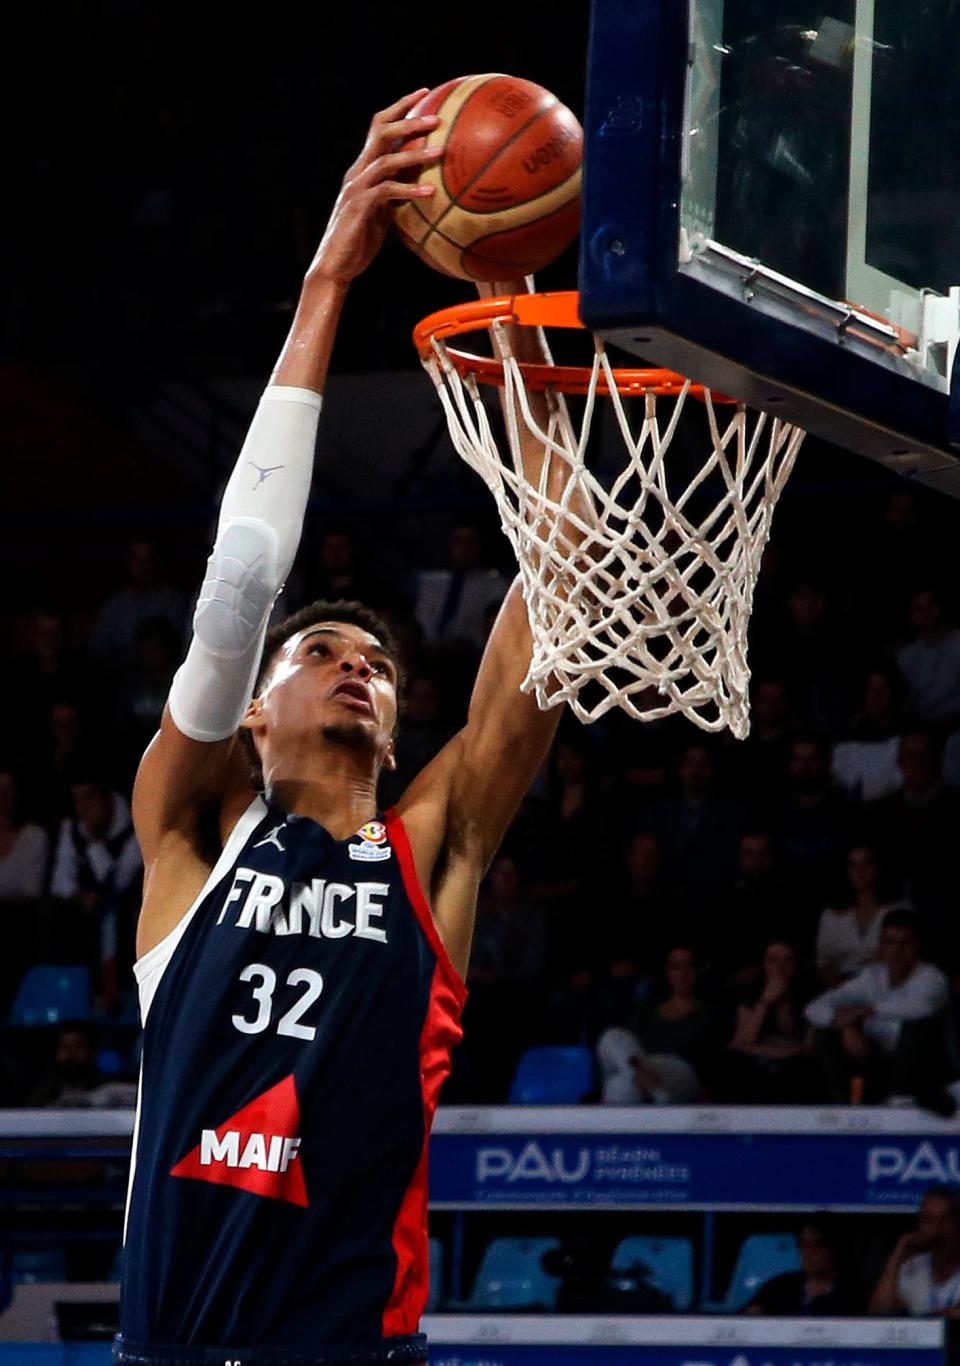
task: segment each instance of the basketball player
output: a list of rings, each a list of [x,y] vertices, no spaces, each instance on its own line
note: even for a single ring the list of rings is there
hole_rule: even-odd
[[[351,280],[369,264],[383,241],[390,203],[431,192],[403,179],[439,153],[402,149],[397,139],[434,130],[436,118],[403,119],[424,92],[419,90],[374,117],[362,154],[348,174],[305,282],[292,329],[226,489],[186,659],[174,680],[159,734],[143,757],[134,792],[134,816],[147,870],[136,969],[144,1026],[143,1075],[127,1218],[121,1320],[114,1361],[132,1366],[362,1366],[427,1360],[418,1322],[426,1299],[427,1136],[456,1040],[479,883],[551,740],[558,720],[519,691],[531,650],[525,607],[515,582],[490,635],[464,727],[384,816],[377,811],[377,775],[394,764],[399,661],[386,628],[361,605],[315,603],[266,635],[267,617],[295,557],[310,485],[317,416],[340,311]],[[264,796],[256,795],[240,732],[256,753]]]

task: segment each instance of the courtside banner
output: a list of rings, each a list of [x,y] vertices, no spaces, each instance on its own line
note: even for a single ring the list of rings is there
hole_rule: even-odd
[[[618,1366],[634,1361],[639,1366],[933,1366],[944,1362],[944,1325],[939,1321],[805,1319],[745,1320],[652,1316],[615,1319],[578,1316],[437,1316],[423,1320],[431,1345],[430,1366]]]
[[[783,1210],[825,1207],[854,1210],[914,1209],[930,1184],[960,1184],[960,1128],[918,1112],[873,1108],[781,1110],[735,1109],[554,1110],[513,1107],[501,1109],[439,1111],[431,1147],[430,1192],[433,1207],[566,1207],[735,1209],[764,1207]]]
[[[704,1210],[756,1209],[915,1210],[924,1191],[932,1184],[960,1185],[960,1122],[940,1120],[914,1108],[866,1107],[518,1107],[441,1107],[436,1116],[430,1153],[430,1197],[433,1208],[682,1208]],[[134,1121],[132,1111],[0,1111],[0,1159],[125,1157]]]
[[[944,1337],[943,1321],[802,1319],[753,1320],[671,1316],[617,1317],[536,1315],[440,1315],[424,1317],[422,1326],[430,1341],[430,1366],[612,1366],[818,1366],[944,1366]],[[110,1344],[27,1344],[0,1342],[0,1366],[109,1366]]]

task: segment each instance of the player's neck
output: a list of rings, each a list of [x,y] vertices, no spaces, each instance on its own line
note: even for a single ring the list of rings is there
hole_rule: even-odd
[[[350,751],[325,748],[322,755],[299,756],[288,764],[279,763],[269,775],[267,794],[271,803],[287,813],[305,816],[319,823],[336,839],[345,839],[377,814],[377,771],[370,765],[369,756]]]

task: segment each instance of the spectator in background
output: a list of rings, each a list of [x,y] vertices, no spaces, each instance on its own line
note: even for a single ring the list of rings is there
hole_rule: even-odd
[[[379,610],[395,604],[396,599],[359,559],[355,532],[343,523],[328,527],[320,536],[316,557],[311,566],[308,600],[322,599],[331,602],[340,600],[361,601]]]
[[[649,978],[661,962],[669,942],[676,935],[683,908],[666,884],[663,875],[663,860],[657,836],[642,830],[630,839],[622,856],[622,867],[610,884],[609,895],[605,896],[603,923],[599,928],[607,972],[620,980],[629,980],[631,987],[640,979]]]
[[[27,901],[39,898],[45,885],[49,852],[49,839],[45,830],[38,825],[26,821],[23,816],[19,779],[11,769],[0,769],[0,903]]]
[[[838,1227],[831,1215],[818,1215],[806,1220],[800,1228],[797,1239],[801,1260],[801,1270],[778,1275],[762,1285],[746,1309],[747,1314],[781,1316],[840,1316],[858,1313],[861,1307],[852,1291],[839,1276],[839,1248]]]
[[[25,649],[14,661],[4,685],[4,692],[11,694],[25,736],[30,736],[40,725],[54,703],[63,697],[78,701],[85,697],[89,689],[87,674],[80,658],[68,649],[65,642],[65,624],[61,614],[48,610],[38,610],[31,613],[26,624]],[[28,751],[23,757],[32,760],[33,756]]]
[[[803,1015],[803,994],[797,979],[797,955],[793,944],[774,938],[767,944],[763,959],[763,979],[758,987],[745,996],[737,1010],[733,1034],[720,1068],[720,1087],[723,1099],[748,1103],[771,1104],[809,1101],[813,1094],[810,1060],[810,1036]]]
[[[83,766],[87,738],[81,712],[74,701],[60,700],[50,708],[41,733],[34,738],[35,749],[28,772],[31,803],[44,825],[52,830],[71,810],[71,777],[78,765]]]
[[[571,723],[561,729],[548,758],[546,793],[530,823],[530,838],[537,895],[554,903],[566,903],[574,919],[570,929],[575,936],[581,933],[579,921],[583,906],[577,900],[587,889],[588,876],[606,852],[603,842],[605,834],[596,779],[596,756],[591,740],[578,725]]]
[[[849,737],[833,746],[832,771],[835,780],[853,800],[872,801],[888,796],[897,789],[901,781],[898,759],[902,714],[902,700],[905,688],[901,675],[891,668],[876,668],[866,676],[861,709],[851,720]]]
[[[856,974],[876,958],[884,919],[891,910],[908,908],[903,899],[894,897],[879,877],[877,850],[865,845],[854,845],[848,852],[846,863],[846,884],[837,908],[823,910],[817,929],[816,954],[817,971],[822,981],[830,987]]]
[[[817,1031],[816,1042],[828,1098],[836,1103],[850,1099],[852,1076],[864,1077],[869,1098],[883,1100],[890,1096],[914,1096],[928,1104],[942,1104],[941,1090],[946,1079],[944,1010],[950,993],[947,978],[939,968],[921,959],[917,917],[907,910],[890,911],[882,922],[877,961],[869,964],[856,976],[815,998],[806,1008],[806,1018]]]
[[[144,750],[158,729],[174,673],[181,657],[181,639],[171,624],[162,618],[150,618],[140,624],[136,630],[133,662],[122,674],[118,682],[115,710],[115,722],[117,743],[123,754],[122,768],[131,780]]]
[[[658,836],[664,853],[668,879],[681,890],[692,896],[708,895],[732,876],[735,870],[742,815],[739,805],[717,791],[717,771],[712,752],[701,740],[687,742],[677,767],[678,794],[663,803],[654,813],[651,827]]]
[[[776,868],[772,838],[765,830],[754,829],[744,832],[739,841],[737,874],[729,888],[720,892],[715,900],[706,902],[698,932],[705,949],[710,970],[718,985],[726,991],[740,994],[761,978],[764,949],[775,933],[792,942],[795,908],[791,893]]]
[[[401,722],[395,748],[396,768],[393,773],[383,773],[379,791],[381,804],[388,807],[398,798],[413,779],[439,751],[452,735],[455,728],[443,718],[439,681],[434,675],[420,673],[410,677],[405,685],[401,702]]]
[[[493,863],[478,901],[476,924],[467,980],[470,994],[465,1016],[470,1023],[458,1063],[458,1081],[469,1077],[472,1098],[484,1103],[503,1102],[519,1057],[537,1036],[543,1020],[544,1002],[539,988],[547,976],[551,953],[551,927],[545,907],[531,901],[516,860],[502,851]]]
[[[844,794],[832,784],[826,748],[820,738],[810,736],[794,740],[791,746],[788,773],[788,794],[780,813],[778,841],[784,863],[784,871],[798,898],[811,906],[821,903],[823,888],[827,886],[841,850],[847,842],[849,807]]]
[[[0,767],[0,922],[3,928],[3,952],[0,956],[0,1020],[4,1020],[19,983],[35,955],[38,926],[38,901],[46,885],[49,851],[49,838],[44,828],[25,820],[21,800],[21,792],[18,776],[10,769]],[[4,1069],[0,1060],[0,1075]]]
[[[912,715],[923,723],[951,728],[960,718],[960,631],[948,625],[941,593],[931,587],[926,587],[915,593],[910,602],[910,623],[916,638],[897,652],[897,665],[909,685],[908,707]]]
[[[415,607],[415,614],[426,638],[435,643],[468,645],[479,652],[486,640],[486,613],[490,603],[500,603],[507,592],[508,582],[495,570],[484,566],[480,529],[471,522],[461,521],[453,529],[447,547],[448,567],[442,570],[425,571],[420,574]]]
[[[700,998],[700,969],[694,949],[677,942],[667,953],[663,969],[666,991],[661,1002],[637,1007],[622,1026],[605,1030],[597,1044],[597,1058],[603,1076],[602,1099],[604,1104],[625,1105],[642,1103],[681,1104],[694,1100],[700,1090],[700,1074],[714,1049],[717,1030],[716,1012]]]
[[[134,957],[135,921],[142,868],[140,851],[133,830],[129,804],[95,772],[77,774],[72,787],[73,814],[61,824],[54,857],[50,893],[62,903],[73,903],[83,914],[78,921],[70,912],[58,915],[52,947],[53,961],[65,951],[76,956],[66,960],[98,964],[100,993],[104,1006],[113,1007],[119,999],[122,971],[124,984]]]
[[[939,937],[937,946],[949,945],[951,934],[945,918],[953,912],[955,884],[954,847],[960,825],[960,793],[945,787],[942,781],[942,753],[939,743],[929,731],[909,730],[902,735],[898,752],[898,762],[902,777],[900,789],[883,800],[869,804],[864,813],[874,846],[888,850],[894,875],[900,880],[911,903],[933,923]]]
[[[884,1268],[869,1303],[869,1313],[877,1315],[909,1314],[916,1317],[938,1315],[953,1319],[960,1318],[960,1206],[956,1192],[948,1186],[933,1186],[925,1193],[918,1213],[916,1229],[899,1239]]]
[[[621,712],[614,710],[603,719],[610,740],[606,748],[608,785],[605,804],[605,823],[618,843],[627,842],[637,830],[650,831],[667,788],[669,765],[669,725],[663,721],[646,723],[641,726]]]
[[[748,809],[764,812],[772,795],[782,788],[789,755],[790,737],[795,727],[787,685],[783,679],[767,677],[756,681],[752,689],[750,712],[750,733],[738,751],[738,770],[741,797]]]
[[[784,679],[788,682],[791,705],[802,722],[809,727],[829,726],[836,712],[846,670],[846,643],[831,618],[828,601],[822,586],[807,578],[795,583],[787,594],[784,612],[773,622],[765,639],[756,642],[759,647],[755,665],[764,674]]]
[[[471,983],[513,984],[528,987],[544,978],[549,964],[550,948],[550,927],[548,915],[543,907],[531,902],[524,887],[519,866],[515,858],[502,852],[493,863],[479,900],[469,974]]]
[[[157,618],[164,619],[182,638],[186,607],[184,596],[165,580],[157,546],[153,540],[141,539],[129,544],[126,561],[127,587],[104,602],[96,619],[90,641],[91,654],[98,666],[109,676],[135,663],[135,647],[138,629],[144,622]]]
[[[63,1026],[57,1032],[53,1059],[33,1090],[28,1094],[25,1103],[30,1108],[83,1108],[95,1104],[95,1093],[105,1080],[96,1063],[95,1040],[92,1028],[84,1024],[71,1023]]]

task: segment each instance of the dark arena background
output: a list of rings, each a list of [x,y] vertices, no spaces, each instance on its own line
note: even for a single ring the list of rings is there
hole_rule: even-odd
[[[750,642],[752,733],[742,743],[674,719],[641,726],[615,710],[589,728],[569,718],[482,886],[464,1026],[431,1140],[429,1329],[433,1362],[498,1363],[929,1366],[952,1359],[951,1330],[960,1313],[960,1056],[957,1027],[960,800],[960,505],[812,436],[783,495],[755,596]],[[288,10],[40,0],[6,7],[6,206],[3,213],[0,695],[0,1366],[106,1363],[116,1326],[124,1199],[140,1058],[132,962],[142,871],[128,807],[133,777],[183,653],[224,484],[290,323],[301,281],[372,113],[405,92],[477,71],[506,72],[544,84],[581,117],[590,6],[583,0],[528,0],[500,10],[355,3]],[[423,314],[470,297],[470,284],[435,274],[392,238],[349,293],[325,395],[313,492],[301,548],[278,612],[321,598],[359,598],[388,615],[400,637],[407,674],[396,770],[382,785],[385,808],[461,725],[483,642],[515,566],[487,490],[454,453],[441,407],[410,342]],[[889,1029],[858,1056],[820,996],[866,971],[902,985],[874,1013]],[[783,24],[816,28],[827,0],[775,0]],[[576,288],[577,243],[538,278],[539,288]],[[752,253],[775,252],[785,225],[775,212],[750,224]],[[681,430],[678,459],[695,459],[694,436]]]

